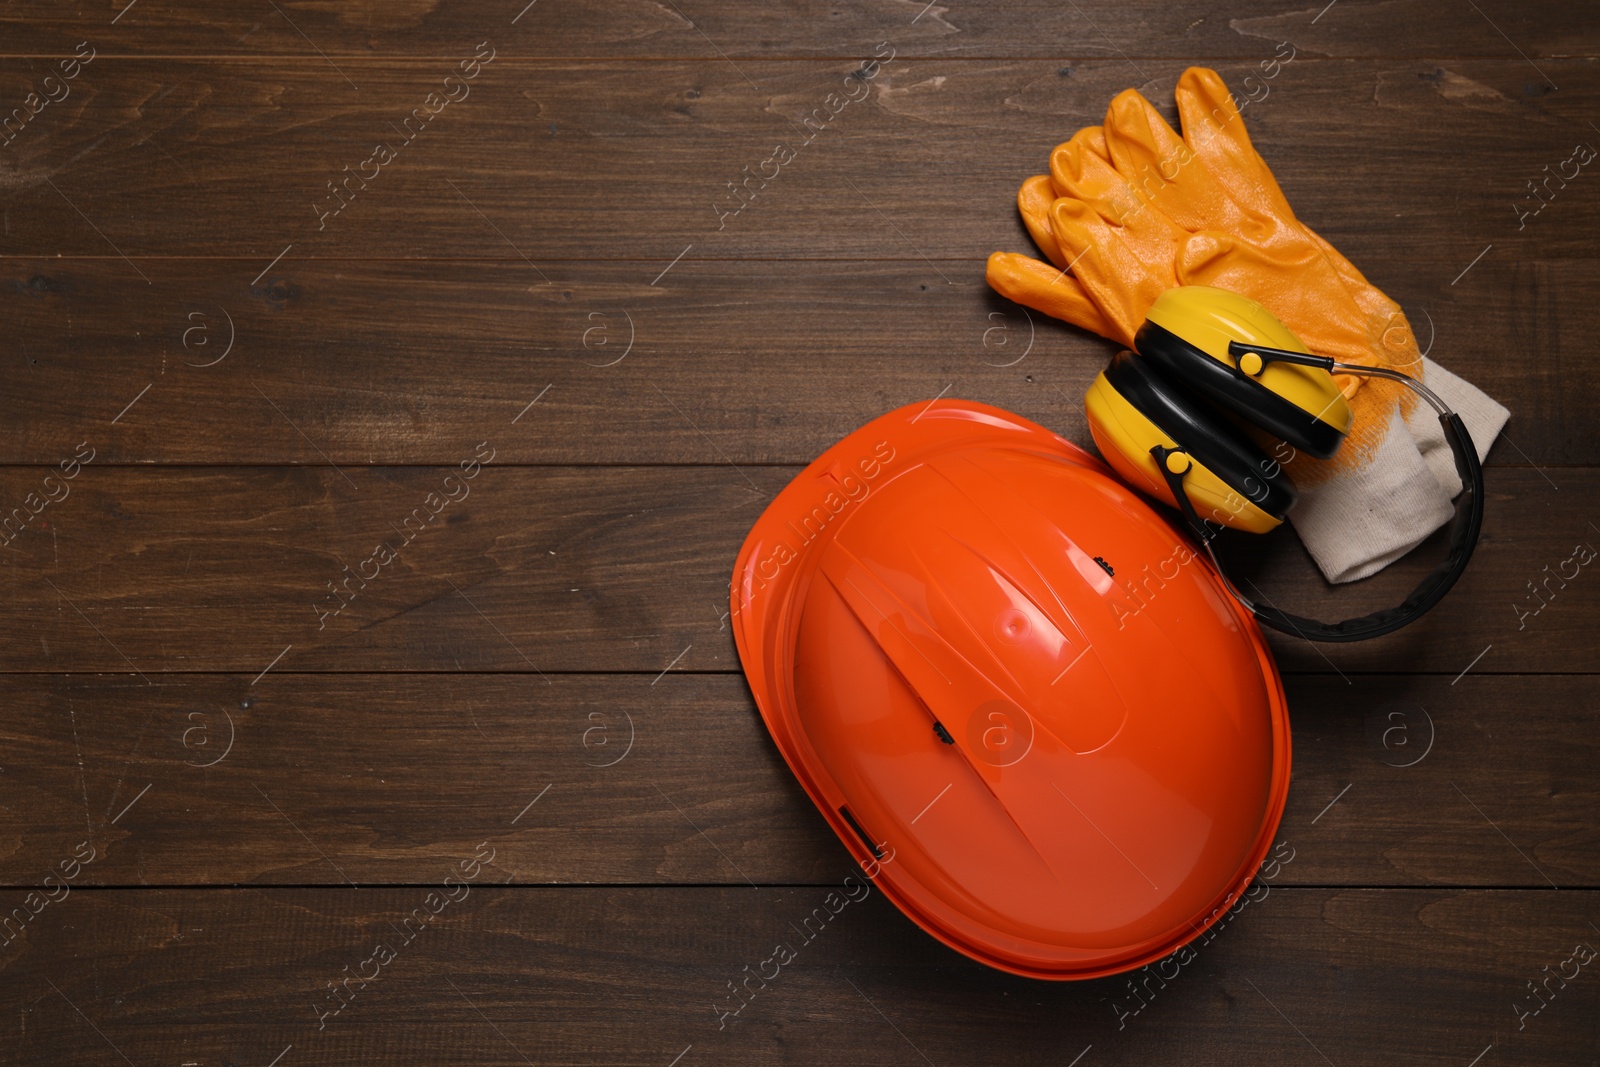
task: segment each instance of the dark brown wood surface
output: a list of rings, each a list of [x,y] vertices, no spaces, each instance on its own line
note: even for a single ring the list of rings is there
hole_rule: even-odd
[[[797,469],[715,464],[659,467],[482,467],[461,502],[448,504],[428,526],[411,517],[456,467],[82,467],[61,502],[49,504],[0,554],[9,610],[0,621],[0,669],[19,671],[137,671],[137,682],[168,671],[354,670],[465,671],[736,670],[727,612],[731,560],[762,507]],[[1390,640],[1320,648],[1273,636],[1283,669],[1332,673],[1355,670],[1459,672],[1493,644],[1476,669],[1513,673],[1600,671],[1600,601],[1588,590],[1586,570],[1544,602],[1528,590],[1600,533],[1591,528],[1600,469],[1500,466],[1486,475],[1490,505],[1473,567],[1439,608]],[[1359,588],[1326,587],[1286,529],[1267,541],[1275,552],[1250,574],[1266,591],[1327,615],[1356,614],[1398,601],[1444,553],[1434,542]],[[0,493],[16,500],[41,488],[44,468],[0,469]],[[258,423],[294,454],[313,447],[265,404]],[[369,583],[350,578],[381,541],[397,544],[410,541]],[[496,442],[537,418],[540,404],[516,427],[504,413],[481,432]]]
[[[500,463],[800,464],[883,411],[940,393],[993,403],[1086,441],[1079,397],[1115,347],[1099,338],[1005,301],[986,287],[981,260],[777,260],[680,263],[655,287],[649,282],[667,264],[633,261],[586,264],[547,288],[520,262],[334,260],[295,264],[269,287],[244,284],[264,261],[161,260],[146,288],[119,259],[0,258],[0,314],[31,343],[0,396],[0,458],[11,464],[55,464],[89,436],[99,464],[453,464],[490,436]],[[1440,259],[1362,262],[1374,281],[1408,308],[1431,355],[1496,397],[1514,397],[1513,420],[1489,457],[1490,464],[1589,465],[1600,463],[1592,413],[1600,407],[1600,380],[1562,371],[1587,359],[1600,332],[1600,259],[1496,260],[1493,251],[1454,289]],[[1480,271],[1496,272],[1496,282],[1460,291]],[[537,408],[512,427],[509,421],[548,386]],[[1006,238],[993,246],[1026,249],[1026,238]],[[137,407],[110,423],[149,384]]]
[[[983,968],[929,940],[875,893],[847,906],[805,942],[796,927],[850,871],[842,864],[817,886],[657,888],[497,886],[522,874],[497,854],[472,887],[425,924],[402,925],[457,865],[447,861],[428,882],[403,888],[76,891],[44,912],[9,952],[38,976],[25,988],[1,992],[20,1062],[65,1063],[270,1063],[273,1058],[344,1066],[379,1062],[660,1065],[679,1063],[1064,1064],[1083,1053],[1106,1062],[1465,1064],[1490,1047],[1497,1063],[1586,1063],[1600,1033],[1587,969],[1519,1023],[1511,1004],[1538,1005],[1523,983],[1543,979],[1594,937],[1586,893],[1435,889],[1274,889],[1239,911],[1184,967],[1129,979],[1057,985],[1032,982]],[[755,973],[781,942],[797,955],[736,1014],[731,984]],[[329,984],[375,971],[337,995]],[[380,943],[394,955],[381,969],[372,959]]]
[[[1053,60],[933,58],[888,60],[868,84],[844,80],[875,54],[816,61],[527,62],[497,56],[423,127],[402,125],[477,47],[467,40],[434,61],[364,61],[357,89],[321,60],[218,61],[100,57],[80,72],[70,96],[41,110],[5,149],[11,212],[3,247],[8,254],[139,257],[139,267],[124,262],[128,285],[154,283],[172,256],[236,257],[233,293],[293,292],[299,263],[329,257],[516,260],[531,285],[561,286],[595,260],[639,259],[643,286],[682,253],[669,284],[683,286],[702,260],[822,258],[838,263],[886,256],[924,264],[932,302],[953,279],[925,261],[1029,247],[1014,206],[1017,182],[1046,168],[1049,149],[1082,126],[1101,123],[1110,97],[1136,81],[1167,110],[1184,60]],[[1513,204],[1587,136],[1600,100],[1589,59],[1546,59],[1537,65],[1566,88],[1551,91],[1524,60],[1327,60],[1308,55],[1281,67],[1249,114],[1250,131],[1300,215],[1359,265],[1427,257],[1408,269],[1459,298],[1508,282],[1523,257],[1590,258],[1600,207],[1577,178],[1521,230]],[[795,155],[736,217],[728,184],[755,173],[780,142]],[[42,60],[5,60],[0,91],[19,100],[52,69]],[[1218,71],[1240,85],[1276,53],[1264,40],[1255,59],[1217,63]],[[1465,291],[1448,283],[1489,243],[1499,243]],[[859,103],[826,103],[852,83],[871,90]],[[362,167],[382,142],[395,158]],[[338,197],[328,183],[352,181]]]
[[[849,55],[889,37],[920,54],[1030,56],[1219,58],[1255,55],[1263,41],[1274,43],[1290,35],[1314,36],[1316,53],[1337,57],[1434,55],[1503,57],[1511,52],[1494,27],[1502,27],[1530,57],[1593,55],[1600,49],[1600,31],[1572,5],[1546,0],[1491,11],[1493,16],[1441,11],[1424,0],[1344,0],[1349,18],[1321,18],[1317,6],[1291,11],[1257,0],[1222,9],[1198,7],[1181,10],[1157,0],[1133,0],[1115,9],[1027,0],[992,11],[901,0],[843,0],[822,8],[794,2],[744,6],[634,0],[608,5],[532,3],[527,0],[474,4],[436,0],[357,0],[339,5],[319,0],[278,0],[273,6],[234,8],[189,0],[133,7],[125,0],[59,2],[19,0],[0,13],[8,54],[50,54],[90,37],[114,55],[253,57],[432,57],[447,54],[451,45],[504,34],[507,54],[525,57],[738,58],[756,56],[803,57]]]
[[[6,724],[8,807],[32,813],[26,833],[4,842],[7,870],[46,870],[87,836],[107,847],[77,885],[418,882],[487,839],[528,883],[814,883],[850,862],[772,748],[741,679],[726,674],[570,675],[398,674],[274,674],[252,687],[250,675],[164,675],[155,687],[118,675],[12,675],[0,681]],[[1280,836],[1310,843],[1276,881],[1292,885],[1600,886],[1600,789],[1591,770],[1600,754],[1590,723],[1600,690],[1596,675],[1516,676],[1472,673],[1453,686],[1448,675],[1290,677],[1296,731],[1295,786]]]
[[[829,5],[276,0],[255,6],[172,0],[17,1],[0,9],[0,506],[13,518],[0,558],[0,1064],[609,1064],[798,1063],[1593,1064],[1600,1044],[1600,976],[1554,977],[1580,946],[1600,946],[1600,601],[1585,570],[1532,616],[1529,585],[1600,533],[1599,180],[1586,169],[1520,228],[1515,205],[1577,142],[1600,143],[1600,21],[1582,5],[1339,0],[1331,5],[843,2]],[[733,553],[764,504],[818,451],[877,414],[945,392],[1006,407],[1086,443],[1079,398],[1111,347],[992,295],[982,277],[988,252],[1032,248],[1014,213],[1015,186],[1122,88],[1138,86],[1170,117],[1173,82],[1190,63],[1214,64],[1235,87],[1293,48],[1245,120],[1297,210],[1404,306],[1432,355],[1509,406],[1513,419],[1489,456],[1485,538],[1458,589],[1421,625],[1363,647],[1272,639],[1293,708],[1294,774],[1277,870],[1188,965],[1126,979],[1044,985],[982,969],[919,932],[876,893],[844,911],[740,1011],[732,991],[853,868],[769,741],[741,675],[724,612]],[[1315,614],[1358,613],[1397,598],[1439,555],[1437,541],[1361,587],[1327,589],[1290,534],[1232,547],[1257,580]],[[864,100],[847,105],[740,214],[719,218],[727,192],[867,60],[888,55]],[[465,498],[451,503],[348,603],[328,589],[473,456],[482,462]],[[488,54],[467,94],[408,140],[397,128],[469,56]],[[336,215],[330,191],[379,141],[399,151]],[[463,862],[489,853],[466,896],[415,920]],[[65,57],[93,50],[61,99],[26,110]],[[77,474],[35,515],[23,503],[74,458]],[[64,898],[39,895],[64,864],[78,868]],[[383,943],[394,958],[343,990]]]

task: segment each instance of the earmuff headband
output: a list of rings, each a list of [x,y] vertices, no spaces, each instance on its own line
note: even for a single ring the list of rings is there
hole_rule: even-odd
[[[1150,450],[1192,530],[1207,550],[1229,590],[1264,626],[1313,641],[1350,642],[1381,636],[1410,624],[1438,603],[1465,570],[1480,537],[1485,495],[1482,469],[1477,450],[1463,421],[1434,393],[1412,377],[1389,369],[1338,363],[1330,358],[1231,342],[1228,352],[1237,358],[1253,353],[1265,360],[1279,360],[1348,373],[1392,379],[1408,385],[1438,411],[1443,433],[1451,448],[1463,487],[1456,499],[1448,554],[1399,605],[1332,624],[1287,613],[1270,604],[1264,608],[1241,594],[1223,570],[1210,544],[1215,534],[1201,519],[1182,486],[1190,464],[1183,461],[1168,462],[1168,456],[1184,455],[1183,450],[1156,445]]]

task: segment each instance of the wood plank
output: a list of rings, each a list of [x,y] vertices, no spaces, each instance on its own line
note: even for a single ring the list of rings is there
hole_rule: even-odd
[[[828,899],[823,889],[542,889],[488,884],[509,874],[498,858],[424,924],[429,889],[74,892],[35,917],[0,959],[9,964],[0,1002],[14,1063],[131,1063],[362,1064],[623,1064],[656,1067],[714,1062],[1064,1065],[1081,1054],[1081,1064],[1400,1063],[1461,1066],[1491,1048],[1495,1064],[1585,1063],[1600,1039],[1595,976],[1573,959],[1574,945],[1593,946],[1593,892],[1277,889],[1245,907],[1191,956],[1141,977],[1148,1001],[1135,1000],[1127,978],[1056,984],[1013,978],[968,962],[914,928],[873,891],[803,937],[798,924]],[[1568,960],[1566,986],[1551,978],[1546,1006],[1519,1022],[1512,1004],[1537,1005],[1524,984],[1557,973]],[[728,985],[760,971],[778,944],[790,945],[795,958],[749,983],[749,1001],[736,1000]],[[0,907],[21,906],[20,894],[4,893]],[[329,987],[353,977],[339,1000]]]
[[[400,127],[443,86],[453,63],[350,62],[358,92],[320,59],[252,63],[96,58],[61,105],[45,106],[4,149],[6,197],[0,255],[128,257],[127,291],[145,293],[164,267],[148,257],[231,256],[250,259],[229,274],[240,297],[260,284],[292,292],[299,263],[326,257],[496,258],[528,264],[530,281],[579,279],[594,259],[645,258],[658,266],[642,282],[684,257],[662,284],[678,284],[706,258],[981,258],[998,248],[1028,248],[1013,205],[1019,181],[1044,169],[1050,148],[1080,127],[1100,122],[1111,97],[1139,76],[1122,61],[893,59],[867,83],[846,80],[867,56],[823,61],[661,62],[643,79],[636,63],[494,60],[430,120]],[[1600,110],[1600,82],[1587,59],[1540,62],[1562,90],[1543,93],[1524,60],[1321,60],[1307,56],[1281,69],[1245,119],[1301,216],[1363,266],[1422,247],[1449,266],[1430,280],[1446,287],[1491,243],[1495,246],[1456,287],[1462,299],[1504,285],[1524,258],[1592,257],[1600,203],[1580,172],[1530,221],[1518,222],[1527,183],[1570,157],[1575,143],[1595,137],[1583,117]],[[32,59],[0,62],[0,99],[22,99],[42,75]],[[1168,108],[1181,61],[1142,61],[1152,98]],[[794,153],[767,185],[759,186],[761,168],[781,142]],[[747,166],[757,194],[737,216],[731,183],[744,181]],[[1219,68],[1237,86],[1257,68],[1229,62]],[[1417,159],[1449,159],[1449,166],[1417,166]],[[930,264],[926,283],[946,282]]]
[[[98,468],[91,462],[70,482],[39,468],[0,468],[0,501],[36,501],[42,508],[0,554],[9,609],[0,625],[0,671],[137,672],[140,681],[174,671],[497,671],[732,670],[737,666],[726,618],[730,565],[750,525],[795,468],[753,467],[578,468],[482,467],[467,481],[453,468]],[[1588,672],[1600,670],[1600,608],[1572,546],[1596,540],[1588,504],[1600,490],[1600,469],[1491,469],[1484,537],[1470,569],[1446,601],[1421,622],[1387,639],[1325,649],[1273,638],[1283,668],[1293,671]],[[1252,581],[1305,614],[1340,618],[1398,602],[1443,553],[1429,545],[1357,587],[1328,588],[1286,530],[1245,546]],[[495,443],[520,431],[504,425],[484,431]],[[269,429],[288,440],[289,424]]]
[[[254,261],[178,260],[146,265],[156,284],[132,295],[123,261],[25,258],[0,262],[0,312],[17,339],[0,408],[0,463],[55,463],[91,435],[99,463],[372,464],[451,463],[551,387],[499,448],[503,463],[803,463],[877,414],[944,391],[1013,410],[1087,444],[1081,396],[1114,348],[1106,341],[1012,305],[987,289],[979,262],[946,260],[932,265],[956,284],[928,284],[928,262],[707,261],[650,286],[661,265],[640,261],[585,265],[580,278],[549,289],[522,263],[329,261],[298,264],[280,281],[244,296],[237,283]],[[1515,414],[1490,463],[1600,464],[1592,413],[1600,409],[1600,378],[1580,372],[1600,325],[1600,259],[1553,259],[1509,264],[1509,283],[1465,292],[1448,284],[1453,261],[1377,261],[1371,277],[1410,310],[1420,340],[1436,359],[1504,402]],[[274,404],[307,434],[290,431]]]
[[[1334,56],[1411,55],[1515,55],[1499,31],[1530,57],[1593,55],[1599,47],[1594,26],[1578,8],[1545,0],[1521,5],[1485,4],[1482,17],[1443,19],[1423,0],[1382,3],[1349,2],[1320,16],[1317,6],[1285,13],[1268,3],[1186,5],[1182,11],[1154,0],[1062,6],[1038,0],[976,9],[899,0],[849,0],[824,6],[795,2],[718,8],[707,4],[575,3],[537,7],[513,0],[490,7],[437,0],[327,4],[309,0],[283,0],[277,12],[180,0],[137,8],[123,0],[91,5],[24,0],[0,12],[4,54],[48,54],[88,37],[112,55],[286,56],[439,56],[450,41],[469,44],[490,36],[509,55],[610,57],[833,56],[853,53],[887,39],[916,54],[956,51],[1000,56],[1253,56],[1265,41],[1293,40],[1307,50]]]
[[[850,859],[782,764],[740,678],[725,676],[552,676],[550,687],[527,675],[282,675],[251,686],[250,676],[171,675],[152,688],[116,676],[0,676],[4,773],[0,778],[0,881],[28,887],[86,840],[103,854],[78,877],[77,885],[421,884],[487,839],[524,884],[827,883]],[[1289,678],[1295,780],[1279,837],[1294,843],[1296,857],[1276,880],[1283,885],[1600,887],[1600,789],[1591,773],[1600,751],[1591,723],[1600,688],[1595,676],[1470,676],[1454,686],[1446,676],[1353,676],[1349,687],[1333,675]]]

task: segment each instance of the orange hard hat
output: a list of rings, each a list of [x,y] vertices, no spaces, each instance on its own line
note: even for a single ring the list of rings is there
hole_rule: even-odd
[[[852,433],[810,464],[764,511],[739,552],[730,598],[740,658],[764,721],[793,772],[845,845],[902,912],[936,938],[982,963],[1020,975],[1054,979],[1094,978],[1148,964],[1203,933],[1250,883],[1283,812],[1290,771],[1289,733],[1282,685],[1260,630],[1198,550],[1087,452],[1034,423],[980,403],[940,400],[891,412]]]

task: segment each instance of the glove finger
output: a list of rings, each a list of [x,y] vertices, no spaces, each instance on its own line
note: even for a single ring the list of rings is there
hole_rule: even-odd
[[[1019,189],[1017,199],[1019,211],[1026,227],[1037,246],[1057,268],[1063,268],[1067,265],[1050,225],[1049,210],[1057,196],[1054,185],[1048,175],[1039,175],[1026,179]]]
[[[1101,127],[1090,127],[1079,131],[1072,139],[1053,150],[1050,159],[1051,180],[1059,196],[1071,197],[1091,205],[1105,219],[1118,221],[1140,213],[1143,205],[1133,188],[1116,170],[1109,160],[1104,132]]]
[[[1181,75],[1175,93],[1185,141],[1196,157],[1219,183],[1233,190],[1235,197],[1250,210],[1289,221],[1295,221],[1294,213],[1269,167],[1254,148],[1235,100],[1216,70],[1192,66]]]
[[[1175,93],[1186,139],[1199,166],[1214,176],[1219,184],[1230,186],[1232,196],[1247,208],[1294,224],[1322,251],[1330,266],[1352,290],[1370,288],[1370,283],[1351,262],[1305,224],[1297,220],[1269,167],[1254,149],[1236,102],[1215,70],[1193,66],[1181,76]]]
[[[1053,162],[1055,184],[1069,189],[1062,198],[1073,200],[1095,214],[1101,222],[1111,227],[1119,237],[1145,264],[1159,265],[1164,274],[1170,274],[1175,251],[1187,236],[1187,231],[1163,213],[1153,202],[1141,199],[1111,166],[1092,152],[1060,152]],[[1093,243],[1092,238],[1080,242],[1077,250],[1069,249],[1053,216],[1052,227],[1067,263],[1083,248]]]
[[[1088,297],[1097,305],[1115,332],[1105,334],[1129,346],[1151,305],[1160,294],[1178,283],[1172,266],[1174,245],[1168,242],[1156,256],[1126,240],[1127,228],[1111,226],[1091,205],[1070,197],[1061,197],[1052,206],[1051,219],[1055,235]]]
[[[1013,253],[995,252],[989,258],[986,270],[987,280],[993,289],[1013,301],[1113,340],[1122,339],[1073,276],[1033,258]]]
[[[1052,152],[1052,159],[1056,153],[1065,151],[1086,152],[1096,155],[1108,164],[1110,163],[1109,151],[1103,135],[1103,128],[1099,126],[1082,127],[1067,141],[1057,145]],[[1071,195],[1066,193],[1058,188],[1058,195]]]
[[[1139,232],[1157,239],[1171,239],[1183,228],[1167,217],[1102,154],[1107,148],[1109,131],[1096,127],[1093,138],[1075,138],[1053,150],[1051,158],[1051,179],[1060,196],[1075,199],[1088,205],[1110,224]]]
[[[1114,166],[1134,187],[1141,198],[1152,202],[1176,223],[1189,230],[1216,229],[1245,233],[1254,227],[1228,192],[1204,166],[1197,165],[1194,151],[1179,137],[1146,99],[1130,89],[1116,96],[1109,108],[1104,126],[1106,143]]]
[[[1103,125],[1107,156],[1112,165],[1128,180],[1151,195],[1163,181],[1171,182],[1172,167],[1190,158],[1188,147],[1148,100],[1133,88],[1117,93],[1109,104]],[[1137,158],[1129,157],[1129,149],[1143,147],[1148,153]]]

